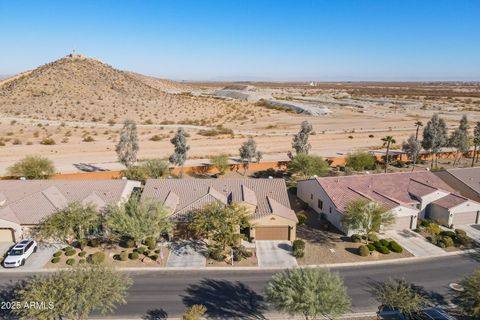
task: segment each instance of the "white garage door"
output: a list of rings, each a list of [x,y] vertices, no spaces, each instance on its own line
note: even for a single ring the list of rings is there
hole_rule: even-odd
[[[410,216],[406,216],[401,217],[397,217],[396,220],[395,224],[391,227],[390,228],[390,229],[397,230],[411,229],[411,223],[412,217]]]
[[[470,211],[468,212],[461,212],[455,213],[452,220],[452,223],[455,227],[455,225],[472,224],[478,223],[478,215],[477,211]]]
[[[14,241],[13,237],[13,233],[11,229],[0,229],[0,242],[12,242]]]

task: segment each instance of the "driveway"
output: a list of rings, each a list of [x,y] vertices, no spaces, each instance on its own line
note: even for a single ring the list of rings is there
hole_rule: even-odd
[[[267,241],[263,240],[261,241],[256,241],[256,251],[258,263],[258,267],[271,268],[281,268],[286,267],[288,268],[297,266],[297,262],[295,258],[292,254],[292,249],[291,245],[289,241]]]
[[[53,258],[53,254],[66,246],[63,244],[51,244],[39,243],[38,246],[37,252],[34,253],[26,260],[25,265],[18,268],[1,268],[0,272],[10,271],[14,272],[17,270],[29,270],[33,271],[42,269],[46,264],[49,260]]]
[[[414,256],[419,257],[425,257],[436,256],[446,254],[444,250],[434,245],[429,242],[423,237],[415,232],[411,230],[390,230],[385,232],[386,236],[394,240],[407,250],[411,252]]]
[[[169,243],[169,248],[170,252],[167,260],[166,267],[195,268],[204,268],[206,265],[206,258],[204,254],[206,247],[204,243],[200,241],[180,240]]]
[[[14,243],[12,242],[0,242],[0,256],[2,256],[6,254],[8,250],[12,247]]]
[[[472,238],[474,240],[479,243],[480,243],[480,224],[474,224],[470,225],[461,225],[456,228],[461,229],[465,231],[468,237]]]

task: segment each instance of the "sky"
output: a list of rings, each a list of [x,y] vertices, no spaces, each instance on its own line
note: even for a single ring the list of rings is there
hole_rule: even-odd
[[[324,0],[271,0],[227,0],[223,1],[193,0],[143,0],[115,0],[47,1],[0,0],[0,75],[12,75],[60,58],[73,51],[96,58],[117,68],[159,77],[180,80],[326,81],[480,81],[480,1],[476,0]]]

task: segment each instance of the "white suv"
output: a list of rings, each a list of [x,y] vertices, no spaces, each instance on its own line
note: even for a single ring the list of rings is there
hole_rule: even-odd
[[[37,251],[37,244],[34,240],[26,239],[16,244],[8,253],[6,257],[3,262],[3,266],[6,268],[13,268],[18,267],[24,265],[27,258],[33,253]]]

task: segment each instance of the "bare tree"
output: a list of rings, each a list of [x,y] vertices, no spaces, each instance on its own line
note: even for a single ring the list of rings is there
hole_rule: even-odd
[[[437,155],[441,148],[447,145],[448,140],[447,127],[446,122],[442,119],[436,114],[434,114],[427,124],[423,131],[423,135],[422,146],[425,150],[429,150],[432,154],[432,161],[431,166],[433,169],[434,163],[438,164]]]
[[[180,176],[183,176],[184,166],[185,162],[187,158],[187,153],[190,148],[187,144],[186,139],[186,135],[184,130],[181,126],[180,129],[179,127],[176,134],[170,141],[174,146],[174,153],[169,157],[169,161],[173,164],[177,165],[181,167]]]
[[[136,123],[132,120],[125,120],[123,128],[121,129],[119,142],[116,146],[116,152],[118,156],[118,160],[124,165],[128,168],[132,167],[136,163],[137,159],[137,154],[139,149],[138,138]]]
[[[302,153],[308,154],[309,150],[311,149],[311,145],[308,142],[309,137],[313,130],[313,128],[311,124],[307,121],[303,121],[301,124],[301,128],[299,132],[296,134],[294,136],[292,144],[292,148],[296,151],[297,154]]]
[[[402,149],[408,156],[412,161],[413,162],[413,166],[412,171],[414,171],[416,163],[418,159],[419,154],[421,150],[421,143],[417,140],[413,134],[407,139],[407,140],[403,142],[402,147]]]

